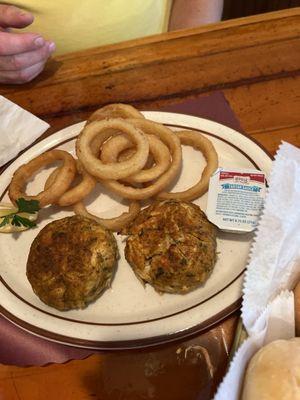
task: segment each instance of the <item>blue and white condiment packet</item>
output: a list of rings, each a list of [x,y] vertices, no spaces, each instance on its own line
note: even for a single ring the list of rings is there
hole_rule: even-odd
[[[230,169],[219,168],[210,179],[207,208],[206,213],[209,220],[221,230],[226,232],[241,233],[245,233],[253,231],[256,227],[262,210],[265,196],[266,180],[264,172],[258,170],[242,169]]]

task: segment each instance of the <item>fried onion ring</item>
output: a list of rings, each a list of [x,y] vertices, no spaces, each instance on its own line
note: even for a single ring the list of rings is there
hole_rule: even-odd
[[[202,173],[200,180],[193,186],[185,191],[179,192],[170,193],[166,192],[160,193],[157,197],[164,200],[167,199],[174,199],[178,200],[191,201],[196,199],[203,195],[208,189],[210,176],[217,169],[218,165],[218,156],[214,147],[210,140],[204,136],[197,132],[193,131],[188,131],[187,130],[176,132],[176,135],[179,137],[182,144],[191,146],[197,150],[201,151],[206,160],[207,164]]]
[[[109,118],[121,118],[125,119],[132,118],[138,118],[136,119],[144,118],[143,114],[142,114],[136,109],[132,106],[130,105],[119,103],[115,103],[117,104],[113,104],[107,105],[97,110],[93,113],[90,116],[87,121],[87,124],[91,123],[89,122],[97,121]]]
[[[118,162],[121,162],[129,159],[134,154],[136,150],[132,147],[124,150],[119,153],[118,158]],[[148,159],[143,169],[148,169],[152,167],[154,163],[153,157],[152,156],[150,152],[149,153]],[[124,178],[123,181],[126,181],[126,178]],[[169,155],[170,157],[170,154]]]
[[[155,164],[152,168],[144,169],[134,174],[129,177],[124,179],[126,182],[141,183],[151,181],[158,178],[160,176],[168,169],[171,162],[170,158],[170,154],[167,146],[159,139],[155,136],[151,135],[147,135],[149,143],[149,148],[150,152],[153,156]],[[122,135],[119,135],[112,138],[103,144],[101,151],[101,160],[105,163],[114,163],[118,161],[118,157],[121,152],[128,148],[132,148],[133,144],[128,138]]]
[[[125,161],[129,159],[133,156],[136,151],[137,150],[133,147],[132,147],[124,150],[119,153],[117,161],[120,162]],[[152,156],[150,152],[149,151],[148,159],[144,167],[144,169],[147,169],[152,167],[154,163],[153,157]],[[125,180],[127,178],[124,178],[124,182]],[[106,142],[103,144],[106,145]],[[149,148],[150,150],[150,145]]]
[[[169,169],[163,174],[152,184],[144,188],[136,188],[129,186],[127,186],[115,180],[102,180],[101,183],[113,192],[124,198],[136,200],[148,199],[149,198],[164,190],[177,176],[180,170],[181,166],[182,153],[181,148],[180,141],[177,135],[168,128],[158,123],[144,119],[129,119],[128,122],[138,128],[142,129],[145,134],[157,136],[161,141],[167,145],[171,153],[172,161]]]
[[[76,164],[74,158],[67,152],[60,150],[51,150],[40,155],[17,169],[13,175],[9,188],[9,196],[12,202],[15,203],[17,199],[22,197],[28,200],[35,200],[39,201],[39,206],[43,207],[49,204],[55,203],[66,191],[69,187],[75,176],[76,172]],[[62,160],[63,164],[60,168],[60,173],[49,188],[36,195],[25,195],[24,187],[29,178],[43,166],[50,164],[58,160]]]
[[[82,181],[75,186],[66,191],[56,202],[57,205],[62,206],[69,206],[74,204],[84,199],[94,188],[97,182],[96,179],[86,172],[78,160],[77,159],[76,164],[78,174],[82,176]],[[60,168],[57,168],[50,174],[45,183],[44,189],[48,189],[54,181],[60,172]]]
[[[142,169],[147,162],[149,151],[149,143],[147,138],[142,131],[142,130],[121,119],[109,119],[105,120],[92,122],[84,127],[76,142],[76,149],[77,155],[86,170],[92,175],[98,179],[121,179],[129,176]],[[96,157],[95,149],[91,150],[91,144],[95,145],[95,138],[97,138],[97,144],[99,150],[101,144],[110,137],[120,133],[120,131],[129,136],[132,141],[136,144],[137,151],[129,160],[118,163],[110,164],[105,164]]]
[[[101,224],[108,229],[114,231],[119,231],[134,219],[138,214],[141,208],[138,202],[131,202],[128,212],[123,212],[120,216],[113,218],[107,219],[98,217],[88,212],[85,206],[82,202],[78,202],[78,203],[74,205],[73,209],[75,214],[83,216],[92,219],[97,222]]]
[[[135,148],[131,147],[124,150],[119,153],[117,161],[120,162],[127,160],[131,158],[135,152]],[[149,157],[151,159],[152,158],[150,152],[148,158],[146,165],[145,163],[145,165],[144,169],[149,163],[149,167],[152,166],[153,164],[153,159],[151,160],[151,165],[150,165],[149,161]],[[104,147],[106,144],[105,142]]]

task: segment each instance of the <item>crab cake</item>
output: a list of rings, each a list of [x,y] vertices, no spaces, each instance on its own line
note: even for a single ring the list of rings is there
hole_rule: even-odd
[[[81,309],[86,307],[91,302],[98,298],[102,291],[110,285],[115,270],[118,254],[116,241],[112,233],[95,221],[79,216],[73,216],[51,222],[42,229],[34,240],[31,246],[27,263],[27,276],[34,292],[44,303],[59,310]]]
[[[122,230],[122,234],[128,235],[125,250],[125,256],[138,278],[144,283],[148,283],[153,286],[156,291],[181,294],[189,292],[205,282],[211,273],[216,261],[216,229],[208,220],[199,207],[192,203],[170,200],[160,202],[156,202],[140,212],[136,219],[127,227]]]

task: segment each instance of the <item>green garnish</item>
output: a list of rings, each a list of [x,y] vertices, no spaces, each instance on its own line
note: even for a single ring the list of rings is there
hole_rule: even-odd
[[[3,218],[0,224],[0,228],[10,223],[13,225],[18,227],[23,226],[27,228],[31,228],[36,226],[35,222],[19,214],[23,213],[34,214],[40,210],[39,203],[37,200],[26,200],[23,198],[19,198],[16,202],[18,209],[14,212],[12,212],[0,218]]]
[[[0,223],[0,227],[2,227],[8,224],[9,224],[10,219],[9,216],[4,216],[2,222]]]
[[[30,220],[27,218],[22,217],[18,215],[15,215],[12,219],[11,224],[17,226],[22,226],[30,228],[37,226],[35,222]]]
[[[28,213],[33,214],[39,211],[40,209],[39,205],[39,201],[35,200],[26,200],[23,198],[19,198],[16,202],[16,203],[18,207],[18,213],[24,212]]]

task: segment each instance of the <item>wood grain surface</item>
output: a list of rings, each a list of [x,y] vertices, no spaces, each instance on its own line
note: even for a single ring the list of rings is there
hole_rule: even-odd
[[[0,93],[50,122],[53,126],[51,132],[84,119],[94,109],[111,102],[128,102],[138,107],[155,109],[163,105],[194,97],[221,89],[239,119],[244,130],[274,154],[281,140],[300,146],[300,75],[300,8],[228,21],[191,30],[179,31],[59,57],[53,60],[45,72],[35,82],[21,86],[0,86]],[[0,365],[0,400],[37,400],[44,399],[83,400],[87,399],[120,400],[164,399],[183,400],[210,399],[225,370],[236,324],[236,314],[206,333],[165,346],[136,351],[99,353],[83,361],[72,361],[67,364],[24,368]]]
[[[214,24],[190,30],[173,32],[137,40],[57,57],[40,77],[32,83],[21,86],[1,87],[1,93],[39,116],[48,116],[75,112],[79,110],[91,111],[103,104],[114,102],[129,102],[141,107],[157,105],[164,101],[170,101],[216,90],[241,87],[256,83],[274,79],[299,76],[300,28],[300,8],[294,9]]]

